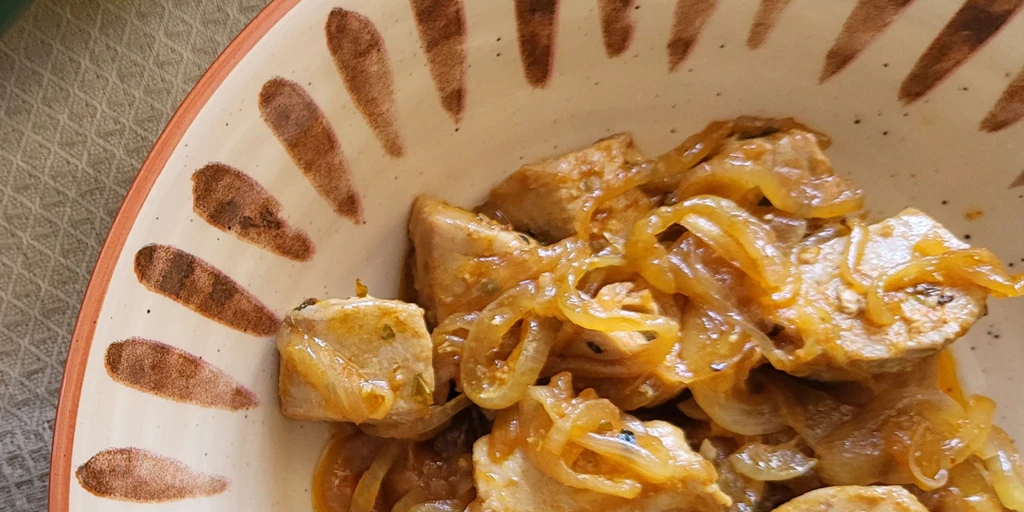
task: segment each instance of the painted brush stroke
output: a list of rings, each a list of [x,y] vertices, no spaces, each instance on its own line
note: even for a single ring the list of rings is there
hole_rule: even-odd
[[[717,0],[677,0],[674,13],[674,19],[670,37],[667,47],[669,62],[669,72],[674,71],[685,59],[697,40],[700,33],[711,16],[717,5]]]
[[[280,321],[274,313],[240,285],[205,261],[177,248],[165,245],[149,244],[135,254],[134,267],[138,281],[151,291],[161,294],[202,315],[234,329],[257,336],[271,336],[276,332]]]
[[[1021,171],[1021,172],[1014,181],[1010,184],[1009,188],[1015,188],[1019,187],[1024,186],[1024,171]]]
[[[819,81],[824,82],[843,69],[892,24],[899,16],[914,0],[859,0],[851,13],[847,18],[833,46],[828,51]]]
[[[104,361],[107,372],[114,381],[135,389],[167,399],[201,406],[235,411],[254,408],[260,404],[254,392],[242,386],[224,372],[195,355],[157,341],[136,337],[112,343],[106,350]]]
[[[261,116],[294,160],[299,168],[316,189],[332,206],[335,212],[359,224],[364,223],[361,200],[354,187],[350,172],[337,137],[322,111],[305,90],[298,83],[278,77],[265,82],[259,97],[259,105]]]
[[[760,4],[753,23],[748,34],[747,45],[749,49],[757,49],[763,44],[772,30],[779,20],[782,13],[791,0],[761,0]]]
[[[460,122],[465,105],[467,60],[466,45],[467,34],[464,8],[462,0],[411,0],[411,5],[421,41],[426,55],[431,76],[435,84],[442,106],[456,123]]]
[[[519,51],[526,80],[535,88],[544,88],[551,77],[554,54],[554,45],[558,0],[515,0],[515,6]]]
[[[113,448],[102,451],[77,468],[76,477],[83,488],[96,496],[117,500],[148,503],[173,501],[214,495],[224,492],[228,486],[228,480],[224,477],[202,473],[192,469],[180,461],[137,448]]]
[[[602,36],[606,53],[610,57],[620,56],[628,48],[634,32],[634,25],[630,17],[630,13],[636,0],[599,0],[599,7]]]
[[[241,239],[296,261],[307,261],[312,258],[314,250],[313,243],[305,233],[288,225],[281,215],[281,205],[269,192],[248,175],[232,167],[219,163],[211,163],[192,174],[193,188],[193,210],[210,224]]]
[[[350,96],[388,154],[393,157],[401,157],[405,152],[395,119],[393,79],[388,56],[383,39],[373,23],[363,15],[339,7],[331,11],[325,27],[327,45],[339,73]]]
[[[987,132],[996,132],[1008,127],[1024,118],[1024,69],[1022,69],[1005,90],[995,105],[980,123],[980,129]]]
[[[907,105],[921,98],[962,64],[1005,25],[1008,20],[1021,8],[1024,0],[967,0],[944,27],[921,56],[903,82],[899,91],[899,99]]]

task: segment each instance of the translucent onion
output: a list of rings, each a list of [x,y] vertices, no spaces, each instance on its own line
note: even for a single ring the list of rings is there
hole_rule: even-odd
[[[879,482],[885,482],[894,465],[889,453],[891,449],[883,433],[883,426],[895,418],[913,422],[902,425],[911,429],[907,431],[898,430],[889,434],[901,433],[909,440],[922,419],[907,414],[912,411],[916,413],[933,411],[933,415],[948,417],[959,408],[955,401],[937,389],[915,388],[903,388],[893,390],[880,395],[860,409],[848,420],[813,445],[819,460],[818,471],[823,481],[831,485],[867,485]],[[921,457],[929,455],[922,448],[918,454],[903,448],[910,457]],[[935,445],[927,450],[933,453],[941,445]]]
[[[831,169],[800,168],[771,160],[763,163],[765,153],[773,150],[773,145],[808,137],[814,142],[818,141],[817,136],[807,133],[791,133],[777,136],[770,140],[758,140],[747,143],[736,143],[739,147],[721,157],[712,158],[686,175],[677,189],[677,197],[686,198],[701,194],[712,193],[735,200],[748,195],[751,190],[757,189],[779,210],[801,217],[810,218],[832,218],[850,214],[862,210],[864,202],[863,192],[846,179],[833,175]]]
[[[626,247],[626,257],[648,282],[663,292],[689,294],[685,282],[680,282],[667,264],[668,252],[658,243],[657,236],[674,224],[682,225],[714,249],[717,254],[739,268],[770,292],[783,287],[788,276],[788,266],[776,241],[774,233],[769,227],[728,199],[704,195],[693,197],[677,204],[656,209],[646,218],[636,223],[629,236]]]
[[[528,281],[506,292],[484,309],[473,324],[466,339],[460,367],[463,391],[475,403],[488,409],[503,409],[516,403],[540,375],[556,336],[559,322],[552,318],[540,318],[533,313],[535,308],[543,308],[545,302],[550,302],[553,290],[542,286],[536,281]],[[504,336],[522,320],[521,339],[506,361],[495,361]]]
[[[352,497],[351,512],[373,512],[382,482],[402,451],[406,447],[405,443],[394,441],[387,443],[360,478]]]
[[[655,337],[652,342],[638,357],[650,366],[654,366],[662,361],[672,348],[678,336],[679,325],[673,320],[663,315],[655,315],[619,309],[610,311],[594,300],[584,297],[579,286],[584,277],[592,271],[603,268],[624,266],[626,262],[623,258],[612,256],[588,258],[571,264],[559,289],[557,304],[562,314],[572,323],[582,328],[605,332],[630,332],[645,331],[654,333]]]
[[[662,453],[657,455],[636,444],[625,441],[616,436],[601,435],[590,432],[573,440],[577,444],[614,461],[625,465],[651,483],[663,483],[681,476],[680,468],[672,464],[671,457],[656,438]]]
[[[885,298],[885,292],[898,289],[903,289],[923,282],[936,283],[951,286],[971,285],[981,287],[997,298],[1016,297],[1024,294],[1024,274],[1009,275],[990,251],[983,249],[960,249],[945,252],[941,254],[915,259],[901,266],[888,271],[879,276],[868,290],[865,313],[872,322],[881,325],[891,325],[896,319]]]
[[[449,425],[454,416],[472,404],[471,400],[464,394],[460,394],[443,405],[430,407],[426,417],[396,422],[385,421],[374,423],[365,423],[358,426],[363,432],[378,437],[415,440],[429,439]]]
[[[910,473],[918,487],[925,490],[933,490],[943,486],[948,482],[948,471],[942,467],[941,452],[933,447],[927,446],[926,441],[927,424],[919,424],[911,434],[907,462]]]
[[[451,390],[451,383],[455,381],[456,389],[461,389],[461,358],[464,348],[465,340],[472,325],[478,316],[478,312],[451,314],[446,318],[432,331],[431,336],[433,347],[433,356],[432,360],[435,379],[435,388],[433,392],[433,403],[438,404],[444,402],[448,397]]]
[[[391,508],[391,512],[408,512],[415,507],[430,500],[426,492],[422,489],[418,488],[414,488],[401,497]]]
[[[845,256],[840,266],[840,273],[846,282],[858,293],[862,294],[866,292],[870,284],[862,280],[857,270],[867,246],[868,238],[868,231],[863,222],[858,219],[853,219],[849,239],[845,253]]]
[[[464,501],[455,499],[449,499],[447,500],[437,500],[424,503],[414,506],[408,510],[410,512],[463,512],[468,505],[468,503]]]
[[[765,482],[790,480],[806,474],[813,470],[817,464],[817,460],[804,454],[803,452],[788,444],[778,445],[770,445],[756,442],[743,445],[728,458],[736,471],[751,479]]]
[[[989,398],[978,395],[973,395],[967,398],[967,402],[964,408],[964,416],[959,422],[959,428],[955,437],[946,443],[947,448],[950,452],[950,466],[958,464],[971,456],[982,454],[987,440],[992,429],[996,405],[994,401]]]
[[[993,427],[989,435],[985,449],[986,453],[984,464],[988,471],[994,488],[1000,500],[1005,507],[1019,512],[1024,511],[1024,459],[1008,435],[1001,428]]]
[[[357,423],[370,419],[380,419],[386,416],[394,404],[395,396],[388,383],[367,379],[358,368],[321,340],[312,336],[303,334],[294,336],[281,336],[280,340],[289,340],[278,345],[282,360],[323,398],[326,409],[335,415]]]
[[[528,455],[539,468],[546,474],[562,484],[576,488],[589,490],[604,494],[630,499],[637,497],[643,489],[642,484],[634,478],[605,476],[578,472],[569,467],[563,459],[546,450],[527,450]]]
[[[475,286],[467,287],[466,291],[452,298],[453,304],[463,311],[474,311],[482,309],[496,298],[497,294],[508,290],[525,281],[537,279],[540,275],[552,271],[566,261],[572,261],[587,253],[587,244],[575,237],[571,237],[549,245],[536,245],[505,255],[475,258],[457,268],[458,275],[479,276],[486,279],[488,286]]]
[[[694,383],[689,387],[694,399],[707,416],[715,422],[730,431],[738,434],[750,436],[767,434],[779,431],[786,427],[778,400],[770,391],[756,395],[750,394],[742,384],[724,391],[719,390],[710,385],[702,383]]]

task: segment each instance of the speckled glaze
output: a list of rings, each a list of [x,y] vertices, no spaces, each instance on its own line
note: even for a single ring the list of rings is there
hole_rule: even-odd
[[[378,296],[395,296],[410,201],[421,192],[469,206],[521,163],[566,151],[615,132],[631,131],[648,155],[665,150],[712,119],[746,114],[796,117],[834,137],[829,154],[838,170],[866,188],[872,214],[880,218],[911,204],[933,215],[970,243],[989,247],[1018,270],[1024,267],[1024,152],[1017,145],[1024,135],[1024,52],[1023,1],[939,0],[563,0],[496,2],[449,0],[276,0],[230,46],[185,101],[143,166],[107,241],[88,291],[69,357],[55,431],[50,507],[52,511],[120,510],[308,510],[311,471],[329,433],[326,425],[285,420],[276,399],[276,355],[271,335],[282,312],[307,297],[350,296],[357,276]],[[966,389],[996,398],[998,420],[1016,439],[1024,439],[1024,410],[1019,404],[1024,358],[1022,302],[991,301],[990,311],[955,348]]]

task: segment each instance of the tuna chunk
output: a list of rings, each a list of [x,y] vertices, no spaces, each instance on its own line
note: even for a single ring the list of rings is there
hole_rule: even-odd
[[[334,299],[304,304],[288,313],[278,334],[277,346],[281,355],[279,389],[282,414],[295,419],[362,422],[375,420],[404,421],[425,416],[432,401],[431,395],[434,385],[432,362],[432,343],[424,321],[423,310],[414,305],[398,301],[365,297],[345,299]]]
[[[474,475],[478,498],[468,510],[476,512],[548,511],[553,512],[654,512],[684,510],[691,511],[724,511],[730,499],[722,494],[716,483],[717,476],[712,466],[689,448],[682,430],[664,421],[643,422],[648,431],[658,435],[677,463],[696,468],[688,479],[654,486],[648,486],[633,500],[563,485],[543,472],[520,446],[504,459],[493,459],[490,434],[476,441],[473,451]]]
[[[818,489],[804,494],[774,509],[775,512],[926,512],[927,510],[911,493],[899,486],[838,486]]]
[[[538,246],[531,238],[488,218],[425,196],[419,196],[414,202],[409,224],[409,230],[414,252],[413,282],[421,304],[426,308],[430,320],[438,324],[452,313],[480,310],[498,295],[502,289],[487,276],[494,273],[491,265],[473,264],[490,257],[509,255],[517,251]]]
[[[493,189],[483,208],[484,212],[508,221],[517,229],[530,233],[545,243],[552,243],[575,234],[574,220],[586,196],[603,184],[615,183],[614,177],[626,171],[632,166],[642,161],[642,157],[629,134],[620,134],[599,141],[591,146],[545,161],[523,166]],[[594,230],[600,233],[607,232],[622,238],[637,220],[657,205],[656,201],[639,190],[634,189],[610,201],[594,214]]]
[[[986,291],[974,286],[959,287],[925,284],[888,292],[888,299],[902,311],[892,325],[877,325],[864,316],[865,296],[854,288],[839,272],[850,242],[848,237],[841,237],[798,255],[800,263],[796,270],[802,278],[800,302],[817,306],[823,311],[822,319],[834,334],[834,342],[823,346],[823,352],[807,355],[796,350],[804,345],[798,326],[800,303],[768,314],[767,326],[773,332],[776,345],[793,351],[795,360],[792,368],[781,368],[794,375],[822,380],[862,380],[874,374],[906,371],[926,357],[936,353],[964,334],[969,327],[985,313]],[[940,239],[947,247],[962,248],[968,247],[935,220],[914,209],[907,209],[899,214],[869,227],[866,248],[855,271],[862,282],[869,284],[885,272],[903,265],[917,257],[913,246],[925,239]]]
[[[468,510],[479,512],[544,511],[559,512],[591,511],[599,512],[721,511],[732,502],[717,486],[718,476],[713,465],[691,449],[682,429],[663,421],[642,421],[617,409],[589,388],[574,396],[571,375],[563,372],[551,378],[549,385],[533,387],[517,407],[499,411],[492,433],[477,440],[473,448],[473,461],[477,498]],[[569,486],[553,476],[555,468],[537,464],[545,455],[560,458],[568,471],[632,481],[628,497],[600,492],[587,487]],[[642,446],[665,464],[656,477],[625,464],[612,453],[632,451],[626,445]],[[557,422],[574,421],[568,417],[569,411],[584,411],[596,416],[576,423],[569,429],[583,428],[580,437],[566,440],[560,456],[549,451]],[[598,448],[586,449],[587,442],[595,443]],[[622,446],[608,452],[609,444]],[[500,443],[502,453],[497,453],[495,443]],[[617,413],[606,413],[608,406]]]

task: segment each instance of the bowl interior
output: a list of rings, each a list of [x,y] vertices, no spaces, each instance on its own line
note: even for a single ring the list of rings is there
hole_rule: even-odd
[[[911,205],[926,211],[973,244],[989,247],[1005,261],[1024,267],[1024,189],[1010,187],[1024,165],[1024,154],[1016,149],[1024,124],[989,133],[979,126],[1024,62],[1018,43],[1024,38],[1024,19],[1011,16],[985,44],[941,79],[935,74],[948,60],[914,73],[921,57],[960,8],[956,1],[913,2],[886,26],[846,27],[855,2],[721,2],[704,17],[698,1],[638,0],[621,13],[602,9],[616,2],[555,2],[549,66],[544,66],[546,24],[544,12],[520,12],[535,19],[522,52],[514,2],[464,2],[464,38],[448,33],[434,46],[421,44],[420,27],[436,37],[445,24],[416,17],[412,8],[424,2],[307,0],[297,4],[244,56],[206,103],[171,154],[125,240],[97,321],[81,390],[71,462],[73,470],[111,447],[134,447],[169,456],[205,473],[227,476],[227,490],[209,498],[165,503],[160,510],[246,508],[253,510],[306,509],[311,471],[330,429],[326,425],[288,421],[279,414],[276,395],[276,356],[272,339],[258,327],[225,325],[223,308],[205,316],[184,306],[139,264],[147,244],[161,244],[203,260],[272,311],[280,313],[307,297],[349,296],[358,277],[378,296],[395,296],[406,242],[405,225],[411,198],[424,192],[467,207],[480,201],[493,184],[525,162],[561,153],[616,132],[631,131],[649,156],[664,151],[711,120],[739,115],[794,116],[834,137],[829,154],[836,168],[866,189],[872,216],[883,217]],[[200,358],[252,392],[260,405],[240,411],[169,400],[116,380],[105,365],[110,344],[135,337],[159,341]],[[193,202],[194,173],[214,161],[245,173],[280,204],[280,218],[307,235],[314,249],[307,262],[290,258],[267,248],[209,224]],[[991,395],[998,403],[997,419],[1016,439],[1024,439],[1024,412],[1016,402],[1024,350],[1015,338],[1024,328],[1020,302],[991,300],[989,313],[955,347],[966,390]],[[261,117],[261,90],[276,76],[308,95],[337,137],[351,184],[361,199],[363,224],[339,213],[339,202],[325,199],[288,151],[287,119],[316,114],[292,95],[277,131]],[[324,29],[338,4],[361,17],[335,19],[352,30],[375,29],[383,46],[372,46],[373,74],[345,82],[344,73],[368,73],[363,68],[338,71]],[[439,59],[448,83],[464,69],[462,110],[439,94],[428,63],[439,44],[465,48],[465,67]],[[822,82],[823,68],[839,63],[833,48],[843,30],[858,30],[871,42],[844,67]],[[133,510],[137,504],[99,498],[72,479],[69,495],[72,510]],[[634,27],[625,50],[612,58],[602,38],[602,14]],[[747,42],[753,25],[765,38],[755,49]],[[330,160],[337,155],[321,146],[312,160]],[[393,95],[380,93],[385,75],[391,75]],[[771,6],[784,6],[772,24]],[[684,58],[679,51],[690,38],[693,42]],[[163,264],[182,263],[168,252]],[[251,191],[235,182],[231,190]],[[967,211],[983,212],[969,221]]]

